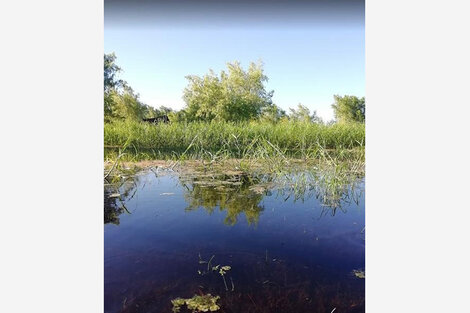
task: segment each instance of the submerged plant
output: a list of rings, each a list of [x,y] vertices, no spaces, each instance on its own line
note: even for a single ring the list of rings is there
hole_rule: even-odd
[[[212,255],[212,256],[209,260],[209,261],[202,260],[202,258],[200,254],[199,255],[199,264],[207,264],[207,271],[202,271],[198,270],[198,272],[200,275],[204,275],[208,273],[210,273],[209,272],[211,268],[211,264],[212,260],[215,256],[216,255]]]
[[[176,313],[180,311],[182,306],[186,305],[188,309],[194,312],[206,312],[210,311],[212,312],[216,311],[220,309],[220,307],[217,303],[217,300],[221,298],[218,296],[212,296],[210,293],[205,295],[195,295],[191,298],[183,299],[185,298],[177,298],[171,301],[173,305],[172,311]]]
[[[226,290],[227,291],[228,291],[228,287],[226,282],[225,275],[230,269],[231,271],[231,266],[225,265],[227,266],[222,266],[219,264],[215,266],[211,267],[211,263],[215,255],[212,255],[212,256],[209,261],[206,261],[202,260],[202,258],[200,254],[199,255],[199,264],[206,264],[207,262],[207,271],[204,271],[198,270],[198,274],[200,275],[204,275],[208,274],[212,272],[217,272],[222,276]],[[232,291],[234,290],[234,286],[232,278],[230,277],[232,284]]]
[[[222,276],[226,290],[227,292],[228,290],[228,288],[226,283],[225,276],[226,272],[230,270],[232,268],[229,266],[222,266],[219,271],[219,274]],[[217,269],[219,266],[218,264]]]

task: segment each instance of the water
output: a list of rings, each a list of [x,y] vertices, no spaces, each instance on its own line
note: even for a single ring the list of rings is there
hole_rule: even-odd
[[[364,312],[365,281],[353,274],[353,270],[363,270],[365,265],[364,216],[364,182],[360,178],[352,190],[356,192],[355,202],[345,195],[335,209],[325,205],[315,192],[307,191],[297,196],[255,179],[237,176],[214,181],[209,177],[180,177],[175,174],[159,175],[147,170],[119,188],[120,198],[108,196],[117,192],[108,185],[105,189],[104,266],[104,296],[105,312],[172,312],[171,300],[178,297],[187,298],[208,293],[219,296],[220,312],[333,312]],[[222,276],[219,272],[221,266],[232,267]]]

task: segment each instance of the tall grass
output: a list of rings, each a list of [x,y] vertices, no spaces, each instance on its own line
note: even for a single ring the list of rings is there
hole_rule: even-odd
[[[351,149],[365,146],[365,128],[363,124],[345,124],[323,125],[310,123],[292,122],[279,123],[275,124],[256,122],[237,123],[221,122],[213,122],[209,123],[199,122],[185,124],[181,123],[160,124],[156,125],[130,121],[118,121],[104,124],[104,135],[105,157],[110,158],[125,150],[127,158],[140,159],[213,158],[217,155],[234,158],[243,158],[251,153],[258,144],[273,146],[273,151],[278,150],[289,157],[311,157],[318,153],[317,148],[328,149]]]

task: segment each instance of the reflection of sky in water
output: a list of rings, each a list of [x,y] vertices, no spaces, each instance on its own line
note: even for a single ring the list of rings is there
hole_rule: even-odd
[[[131,214],[123,213],[119,216],[119,225],[105,224],[105,312],[137,312],[143,307],[149,312],[171,312],[170,300],[178,296],[190,297],[200,290],[221,296],[222,308],[234,308],[231,298],[249,296],[253,299],[237,300],[238,310],[249,310],[259,306],[292,309],[310,309],[319,312],[330,312],[334,307],[343,308],[343,312],[362,312],[364,308],[364,282],[350,274],[353,269],[364,268],[364,197],[360,197],[359,204],[346,204],[334,215],[321,213],[325,208],[315,197],[295,202],[273,192],[268,196],[251,192],[253,199],[260,199],[258,206],[261,210],[257,223],[248,223],[244,213],[239,214],[234,225],[227,224],[226,213],[217,207],[210,212],[203,207],[187,211],[191,196],[197,195],[201,192],[190,192],[180,184],[177,176],[162,176],[156,179],[153,173],[140,176],[136,185],[137,191],[132,199],[124,202]],[[227,294],[220,276],[216,274],[202,277],[196,273],[201,266],[198,262],[198,253],[207,261],[213,254],[215,264],[228,265],[233,267],[226,279],[233,278],[236,290]],[[238,205],[242,208],[245,189],[238,189]],[[304,294],[310,300],[292,299],[291,291],[295,294]],[[274,299],[284,299],[284,303],[273,303]],[[195,185],[188,185],[190,191]],[[247,206],[253,205],[247,200]]]

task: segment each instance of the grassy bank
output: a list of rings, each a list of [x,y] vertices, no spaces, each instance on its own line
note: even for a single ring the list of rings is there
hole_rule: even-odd
[[[110,159],[116,158],[119,153],[126,153],[121,157],[128,160],[173,159],[189,159],[199,158],[206,159],[225,158],[268,157],[274,155],[283,155],[299,158],[315,158],[323,149],[346,150],[352,150],[365,147],[365,128],[363,124],[345,124],[325,125],[290,122],[273,124],[256,122],[238,123],[217,122],[207,123],[191,123],[185,124],[175,123],[155,125],[129,121],[119,121],[104,124],[105,158]]]

